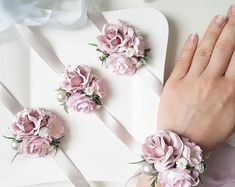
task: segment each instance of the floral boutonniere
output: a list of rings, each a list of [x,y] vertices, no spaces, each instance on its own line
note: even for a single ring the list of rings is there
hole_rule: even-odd
[[[34,109],[26,109],[20,112],[15,116],[14,121],[10,129],[14,137],[9,137],[3,136],[6,138],[12,140],[11,145],[12,148],[18,151],[15,157],[19,154],[24,156],[33,157],[42,157],[48,155],[54,155],[59,146],[64,135],[64,127],[59,118],[55,115],[49,112],[39,108]]]
[[[59,89],[57,89],[58,93],[57,98],[58,100],[61,104],[66,112],[68,113],[68,108],[70,108],[77,112],[89,112],[96,108],[96,109],[100,108],[102,104],[101,99],[102,98],[104,97],[105,93],[105,85],[104,81],[92,73],[90,68],[88,66],[82,65],[78,65],[78,66],[74,68],[70,66],[69,66],[65,69],[62,81]]]
[[[126,74],[131,75],[135,73],[137,69],[138,64],[146,65],[148,61],[148,58],[150,50],[149,48],[145,48],[145,44],[143,36],[136,31],[134,27],[127,25],[124,21],[119,20],[117,24],[104,24],[101,35],[97,36],[97,44],[89,44],[98,48],[96,50],[100,60],[105,67],[115,73],[121,75]]]

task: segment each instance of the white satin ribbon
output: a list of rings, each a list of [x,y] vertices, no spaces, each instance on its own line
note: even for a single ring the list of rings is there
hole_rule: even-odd
[[[98,29],[100,31],[101,31],[104,25],[105,23],[106,25],[107,21],[104,16],[100,11],[95,8],[95,6],[90,3],[88,10],[88,16],[89,18],[92,22]]]
[[[85,178],[79,170],[74,164],[72,161],[66,154],[62,149],[63,148],[58,148],[57,153],[53,158],[57,164],[62,170],[65,174],[76,187],[91,187]],[[0,83],[0,100],[13,115],[15,115],[19,112],[23,110],[24,108],[18,101],[2,83]]]
[[[14,115],[16,115],[18,112],[23,110],[24,108],[17,100],[5,87],[1,82],[0,85],[0,100],[7,109]]]
[[[49,47],[38,38],[31,28],[16,24],[16,27],[22,36],[30,45],[45,62],[60,76],[64,71],[66,67],[65,66],[60,60],[55,53],[54,50]]]
[[[95,111],[96,114],[106,127],[118,137],[120,141],[121,141],[131,150],[135,153],[139,155],[141,152],[141,145],[137,141],[127,130],[111,113],[107,111],[103,105],[102,108],[99,109]]]
[[[54,156],[54,160],[61,169],[62,167],[62,169],[65,174],[76,187],[91,187],[89,183],[87,182],[82,174],[75,165],[72,161],[66,154],[62,149],[61,147],[57,152],[55,158]]]

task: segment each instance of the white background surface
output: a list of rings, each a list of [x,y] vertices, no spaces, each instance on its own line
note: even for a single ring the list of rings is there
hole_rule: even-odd
[[[201,37],[206,27],[214,15],[219,14],[225,14],[230,4],[235,2],[234,0],[145,0],[147,1],[139,0],[96,0],[98,5],[101,10],[112,10],[129,8],[140,7],[153,7],[158,9],[164,13],[168,20],[170,32],[168,49],[166,65],[166,70],[165,77],[167,78],[173,66],[174,61],[185,39],[190,33],[194,32],[198,32]],[[68,187],[73,185],[67,183],[63,183],[59,185],[58,184],[52,185],[46,184],[45,187],[53,186],[60,187]],[[154,24],[154,20],[149,20],[149,24]]]

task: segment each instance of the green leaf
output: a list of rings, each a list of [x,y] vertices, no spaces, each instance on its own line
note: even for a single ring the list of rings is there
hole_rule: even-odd
[[[95,47],[97,47],[97,44],[92,43],[88,43],[88,45]]]
[[[141,65],[146,65],[147,64],[147,60],[144,58],[140,58],[139,61],[139,63],[143,64]]]
[[[145,162],[145,160],[140,160],[142,161],[132,162],[129,164],[143,164],[141,163]]]
[[[93,96],[92,100],[93,98],[93,100],[96,104],[97,105],[102,105],[102,103],[99,96],[95,95],[96,96]]]
[[[206,154],[204,160],[206,160],[210,157],[211,153],[207,153],[209,154]]]
[[[153,175],[153,177],[149,179],[149,181],[153,180],[150,186],[152,187],[156,187],[157,175]]]
[[[59,105],[63,106],[63,108],[67,114],[68,112],[68,107],[66,103],[67,102],[64,102]]]
[[[60,92],[61,91],[66,91],[61,88],[58,88],[54,91]]]
[[[13,137],[8,137],[4,135],[1,135],[5,138],[8,139],[15,140],[15,138]]]
[[[19,154],[19,152],[17,152],[13,158],[11,162],[11,165],[13,163],[16,158]]]
[[[144,50],[144,54],[148,54],[151,50],[152,49],[148,48]]]

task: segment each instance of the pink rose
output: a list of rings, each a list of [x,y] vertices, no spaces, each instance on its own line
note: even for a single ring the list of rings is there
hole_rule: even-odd
[[[84,65],[79,65],[75,68],[71,68],[69,65],[68,69],[67,67],[64,73],[64,79],[62,83],[61,88],[62,89],[67,90],[65,91],[69,92],[73,91],[74,93],[77,91],[79,91],[85,88],[87,84],[88,84],[90,80],[91,72],[90,68]]]
[[[197,186],[199,183],[199,173],[195,171],[194,170],[192,176],[190,175],[190,171],[186,169],[182,169],[174,168],[176,169],[171,169],[161,172],[159,172],[158,179],[161,184],[165,187],[186,187]]]
[[[76,93],[72,95],[68,98],[67,103],[69,107],[70,109],[71,107],[74,111],[81,112],[88,112],[92,111],[95,107],[96,105],[94,101],[89,97],[84,94]]]
[[[45,119],[45,114],[44,110],[40,109],[28,109],[30,110],[25,110],[17,114],[16,119],[11,128],[11,130],[14,136],[16,136],[17,141],[18,140],[22,140],[25,137],[32,135],[36,135],[38,133],[41,126],[44,125],[45,122],[44,117]]]
[[[90,87],[92,87],[94,91],[94,94],[97,95],[101,98],[103,98],[105,95],[105,82],[97,77],[96,76],[92,76],[91,82],[90,83]]]
[[[133,27],[128,26],[127,24],[119,20],[118,24],[105,24],[103,27],[102,31],[102,35],[99,35],[97,38],[98,44],[98,48],[110,54],[112,53],[121,52],[125,51],[129,44],[128,43],[134,36],[135,38],[135,32],[133,28]]]
[[[48,120],[48,125],[47,123],[46,128],[48,128],[48,135],[49,137],[54,139],[58,139],[62,137],[64,132],[64,127],[61,120],[59,119],[54,115],[52,115]]]
[[[156,135],[153,135],[146,138],[145,142],[142,147],[143,155],[144,159],[149,163],[154,164],[156,170],[159,171],[163,171],[168,169],[174,165],[177,158],[181,156],[183,148],[183,143],[179,136],[175,133],[170,131],[164,130],[159,130]]]
[[[121,75],[126,74],[130,75],[135,73],[136,69],[137,69],[136,65],[137,63],[137,59],[133,57],[128,57],[124,55],[126,54],[120,53],[118,54],[112,54],[108,57],[106,61],[105,66],[107,68],[113,72]]]
[[[19,153],[25,156],[35,157],[39,157],[47,155],[47,154],[51,147],[50,144],[51,143],[49,139],[47,138],[42,138],[38,136],[32,136],[34,137],[29,137],[24,139],[20,144],[19,149]]]
[[[134,39],[133,37],[130,44],[130,48],[131,46],[134,50],[134,56],[139,57],[143,57],[144,55],[145,48],[145,44],[142,36],[138,35],[139,36],[135,36]]]
[[[189,142],[189,140],[185,138],[183,138],[184,146],[183,152],[182,155],[188,162],[190,166],[195,166],[199,165],[202,161],[202,150],[199,146],[192,142]]]

